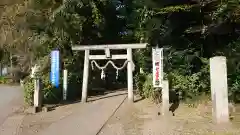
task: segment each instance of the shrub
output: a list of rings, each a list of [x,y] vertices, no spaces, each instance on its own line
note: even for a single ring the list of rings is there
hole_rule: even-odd
[[[134,78],[136,87],[138,94],[142,96],[143,97],[144,97],[144,93],[143,86],[146,80],[146,75],[144,74],[139,73],[135,75]]]
[[[42,85],[43,99],[43,103],[49,104],[53,103],[57,103],[61,100],[62,96],[62,79],[60,76],[60,80],[59,87],[57,88],[51,84],[50,78],[49,74],[47,74],[43,76],[42,79]]]
[[[154,101],[155,102],[160,102],[161,100],[161,90],[155,90],[152,83],[152,73],[148,73],[150,74],[139,74],[135,76],[136,86],[139,93],[143,98],[148,98]]]
[[[145,78],[146,77],[144,84],[143,82],[143,88],[142,86],[143,92],[144,97],[151,98],[153,97],[154,89],[152,83],[152,74],[146,74]]]
[[[25,104],[29,105],[30,106],[34,105],[33,104],[33,100],[34,88],[34,84],[33,79],[32,79],[28,77],[28,79],[27,77],[24,81],[24,100]]]
[[[43,103],[48,103],[46,104],[52,103],[56,103],[60,101],[61,97],[61,84],[60,84],[59,88],[57,88],[53,86],[52,85],[49,78],[49,77],[48,73],[47,75],[42,75],[42,79],[41,77],[42,83],[42,87],[43,99]],[[34,87],[34,80],[28,77],[28,78],[24,80],[24,100],[27,105],[33,105],[33,101]],[[59,81],[61,82],[61,80]]]
[[[206,65],[206,68],[202,68],[202,70],[196,73],[189,75],[183,75],[176,70],[168,74],[168,78],[170,82],[171,88],[177,90],[179,93],[181,97],[180,98],[186,101],[194,101],[198,100],[198,97],[202,95],[206,95],[210,94],[210,82],[209,77],[210,79],[210,74],[208,70],[208,65]]]
[[[187,72],[189,71],[183,72],[182,68],[181,70],[177,69],[173,69],[164,75],[164,79],[168,79],[170,87],[169,85],[170,90],[174,90],[179,93],[181,99],[185,101],[196,101],[201,99],[198,99],[204,95],[209,95],[210,93],[210,77],[208,60],[204,59],[201,59],[201,60],[203,64],[201,68],[198,72],[192,73]],[[136,84],[138,91],[140,95],[146,98],[150,98],[154,100],[155,101],[160,102],[161,98],[161,91],[159,90],[155,90],[152,85],[152,73],[146,73],[144,74],[137,74],[135,77]]]
[[[8,83],[8,80],[4,77],[0,77],[0,84],[4,84]]]
[[[229,100],[233,101],[237,103],[239,103],[240,101],[240,90],[239,92],[240,88],[240,76],[238,72],[236,72],[236,73],[229,76]]]

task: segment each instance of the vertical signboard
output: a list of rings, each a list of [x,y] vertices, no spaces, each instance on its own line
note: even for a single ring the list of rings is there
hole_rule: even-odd
[[[59,58],[59,51],[57,50],[55,50],[51,52],[51,71],[50,78],[52,85],[56,86],[54,87],[59,87],[59,67],[60,69],[59,64],[60,64],[59,61],[60,61]]]
[[[156,87],[162,87],[163,75],[163,48],[153,48],[152,51],[152,55],[153,71],[153,86]]]

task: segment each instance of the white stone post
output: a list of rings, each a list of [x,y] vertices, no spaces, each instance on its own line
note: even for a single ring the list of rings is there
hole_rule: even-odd
[[[128,79],[127,77],[128,81],[128,99],[131,103],[132,102],[134,101],[133,90],[133,72],[132,68],[133,70],[132,63],[132,50],[133,49],[129,48],[127,50],[127,59],[129,62],[128,61],[127,71]]]
[[[2,62],[0,62],[0,76],[2,76]]]
[[[34,78],[34,106],[36,110],[36,111],[40,109],[42,106],[42,95],[41,86],[41,82],[39,78]]]
[[[82,87],[82,97],[81,101],[83,102],[87,102],[87,95],[88,83],[89,69],[89,56],[90,52],[89,50],[85,50],[84,66],[83,78]]]
[[[63,72],[63,100],[67,100],[67,85],[68,81],[66,80],[68,80],[68,76],[66,68]]]
[[[213,119],[217,124],[229,122],[229,118],[228,101],[228,91],[227,76],[227,72],[226,57],[222,56],[217,56],[210,59],[210,70],[211,88],[211,92],[212,102],[213,107],[212,109]]]
[[[167,115],[169,111],[169,81],[168,80],[164,80],[163,82],[162,93],[162,115]]]

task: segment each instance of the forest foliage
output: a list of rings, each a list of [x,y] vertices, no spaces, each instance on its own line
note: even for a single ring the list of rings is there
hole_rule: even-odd
[[[48,57],[52,49],[59,49],[61,53],[61,70],[65,68],[69,70],[69,98],[79,98],[82,77],[83,61],[83,52],[73,52],[70,48],[74,45],[110,44],[133,43],[148,42],[148,48],[134,51],[134,60],[137,67],[141,67],[145,72],[141,73],[136,69],[134,80],[137,88],[141,96],[155,98],[155,93],[151,84],[151,48],[156,46],[164,48],[164,77],[168,79],[172,83],[170,88],[180,92],[183,100],[194,100],[201,95],[210,93],[209,70],[209,58],[215,56],[222,55],[227,57],[229,94],[230,99],[236,102],[240,100],[240,28],[240,7],[239,0],[180,0],[176,1],[162,0],[160,1],[150,0],[70,0],[66,1],[46,0],[28,0],[23,2],[7,6],[1,15],[0,26],[0,44],[2,64],[9,64],[10,55],[13,62],[13,67],[12,72],[19,78],[25,79],[26,93],[26,100],[31,102],[32,96],[32,83],[28,76],[30,71],[31,66],[37,63],[41,65],[41,71],[44,81],[45,101],[61,99],[61,95],[60,90],[55,90],[50,86],[49,79],[50,62]],[[126,78],[126,74],[123,73],[120,75]]]

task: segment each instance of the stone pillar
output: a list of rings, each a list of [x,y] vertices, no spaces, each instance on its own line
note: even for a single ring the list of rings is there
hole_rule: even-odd
[[[83,102],[87,102],[87,95],[88,83],[89,69],[89,56],[90,52],[89,50],[85,50],[84,66],[83,78],[82,89],[82,97],[81,101]]]
[[[132,61],[133,63],[132,58],[132,50],[133,49],[129,48],[127,50],[127,60],[129,61],[127,67],[127,73],[128,87],[128,99],[131,103],[132,102],[134,101],[133,90],[133,68]]]
[[[41,84],[41,80],[37,78],[35,79],[34,80],[34,104],[35,112],[40,111],[42,106],[42,97]]]
[[[163,82],[162,93],[162,115],[164,115],[168,114],[169,110],[169,84],[168,80],[164,80]]]
[[[227,72],[226,57],[222,56],[217,56],[210,59],[210,68],[211,94],[213,108],[212,109],[213,119],[217,124],[229,122],[229,118],[228,101],[228,93],[227,76]]]

